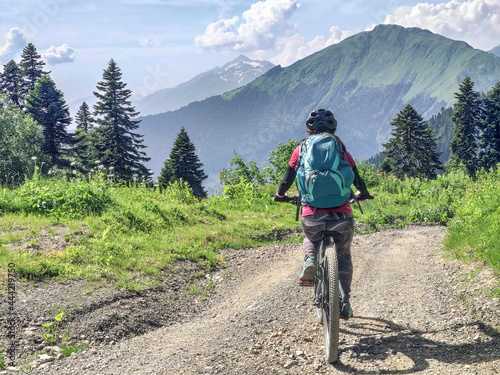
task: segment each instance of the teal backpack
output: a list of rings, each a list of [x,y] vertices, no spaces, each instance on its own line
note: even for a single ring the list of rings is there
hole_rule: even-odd
[[[343,159],[343,155],[345,150],[341,142],[337,137],[327,134],[310,135],[310,137],[301,142],[297,174],[297,179],[302,199],[302,204],[320,208],[338,207],[348,202],[351,196],[351,185],[354,179],[354,173],[348,161]]]

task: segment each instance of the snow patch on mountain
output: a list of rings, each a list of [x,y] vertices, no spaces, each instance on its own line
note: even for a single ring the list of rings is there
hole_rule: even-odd
[[[219,95],[245,85],[249,83],[275,66],[268,61],[252,60],[242,54],[234,60],[225,64],[221,67],[216,67],[206,72],[200,74],[188,81],[180,84],[174,88],[168,88],[157,91],[137,101],[136,108],[144,115],[156,114],[175,110],[196,101],[200,101],[212,96]]]

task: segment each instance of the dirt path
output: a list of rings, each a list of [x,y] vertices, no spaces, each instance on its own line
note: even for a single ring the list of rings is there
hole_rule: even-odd
[[[312,374],[318,373],[337,374],[349,373],[356,374],[493,374],[500,373],[500,305],[498,299],[487,298],[484,294],[494,281],[487,271],[476,273],[470,267],[451,260],[444,260],[440,250],[445,231],[442,227],[416,226],[400,230],[394,230],[356,237],[353,246],[355,269],[352,302],[355,318],[341,324],[340,363],[333,365],[326,364],[323,358],[323,330],[315,321],[311,302],[312,288],[298,288],[297,279],[302,259],[301,247],[297,245],[276,245],[253,249],[226,252],[229,266],[210,278],[217,291],[206,311],[133,339],[120,341],[117,345],[93,346],[69,357],[41,365],[32,374]],[[472,283],[466,280],[473,276]]]

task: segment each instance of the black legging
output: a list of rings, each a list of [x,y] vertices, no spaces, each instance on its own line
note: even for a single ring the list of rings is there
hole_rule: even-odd
[[[330,212],[303,216],[301,224],[305,235],[303,246],[305,257],[311,254],[317,254],[320,248],[322,236],[325,231],[334,232],[334,241],[336,246],[339,271],[339,276],[342,292],[343,300],[348,300],[350,295],[353,270],[351,255],[350,249],[354,232],[354,220],[351,214]]]

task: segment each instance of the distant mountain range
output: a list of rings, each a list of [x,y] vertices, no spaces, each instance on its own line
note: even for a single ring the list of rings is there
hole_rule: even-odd
[[[380,25],[368,32],[362,32],[324,49],[285,68],[277,66],[248,84],[227,93],[190,104],[176,111],[143,117],[139,131],[144,137],[148,155],[152,158],[149,166],[157,175],[168,157],[175,138],[181,127],[185,127],[211,180],[208,184],[216,184],[218,172],[227,166],[234,150],[246,160],[253,160],[263,167],[271,150],[275,149],[278,142],[305,137],[305,119],[313,108],[330,108],[339,120],[338,133],[354,156],[359,160],[375,155],[390,136],[390,122],[409,102],[425,119],[456,102],[454,95],[465,76],[471,76],[478,91],[488,92],[500,77],[500,59],[492,54],[473,48],[466,43],[452,40],[422,29],[401,27],[394,25]]]
[[[487,52],[489,52],[499,57],[500,57],[500,45],[494,48],[489,51]]]
[[[136,109],[143,115],[147,115],[161,113],[175,110],[187,105],[192,102],[202,100],[215,95],[219,95],[245,85],[274,67],[274,64],[267,61],[252,60],[241,54],[239,57],[221,67],[217,67],[206,72],[199,74],[190,80],[175,87],[159,90],[135,102]]]

